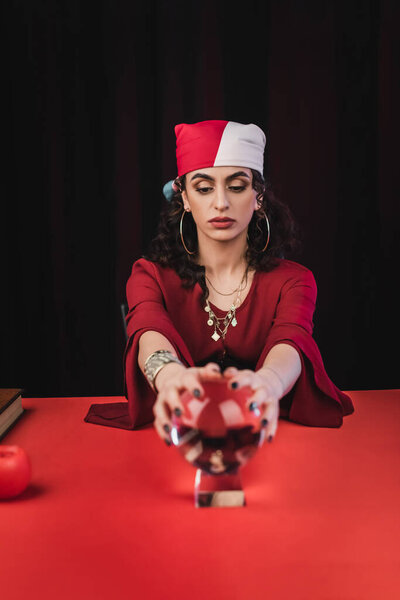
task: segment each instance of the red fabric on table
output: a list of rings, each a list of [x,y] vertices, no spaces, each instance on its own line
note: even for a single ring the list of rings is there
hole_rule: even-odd
[[[195,508],[193,495],[195,470],[174,448],[165,446],[151,426],[135,432],[103,427],[90,427],[81,419],[92,402],[121,402],[121,398],[69,398],[22,399],[26,413],[1,442],[23,446],[32,461],[32,483],[18,499],[0,502],[0,575],[3,582],[1,597],[5,600],[52,600],[126,598],[169,600],[188,596],[192,600],[208,598],[226,600],[304,599],[321,600],[398,600],[400,589],[399,549],[400,529],[399,441],[400,437],[400,391],[348,392],[355,405],[355,414],[337,429],[309,428],[281,419],[274,442],[265,444],[241,472],[247,503],[246,508]]]
[[[354,409],[350,398],[336,387],[326,373],[318,347],[312,336],[317,287],[312,271],[303,266],[290,260],[279,260],[276,268],[269,273],[256,272],[250,291],[242,304],[237,310],[237,327],[230,327],[225,342],[226,351],[237,361],[253,369],[260,368],[271,348],[278,343],[290,343],[299,353],[302,364],[302,372],[294,387],[280,402],[280,416],[302,424],[326,427],[340,427],[344,416],[352,413]],[[92,406],[85,420],[92,423],[131,429],[153,422],[152,408],[156,397],[137,365],[138,348],[140,335],[146,331],[151,330],[161,333],[171,342],[181,360],[188,366],[192,366],[219,359],[225,349],[221,338],[217,343],[211,339],[212,328],[208,327],[201,288],[197,283],[193,289],[184,289],[180,277],[171,269],[163,268],[143,258],[135,262],[127,286],[127,294],[129,309],[127,320],[128,341],[124,358],[127,404],[116,408],[98,405]],[[214,312],[220,317],[224,314],[213,305]]]

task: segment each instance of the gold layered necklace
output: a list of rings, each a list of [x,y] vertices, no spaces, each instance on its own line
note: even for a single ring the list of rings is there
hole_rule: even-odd
[[[229,326],[236,327],[237,323],[236,310],[240,304],[242,291],[246,288],[247,284],[248,267],[247,267],[240,283],[236,289],[229,293],[223,293],[218,291],[213,285],[206,275],[207,280],[213,289],[221,296],[230,296],[236,293],[236,297],[227,313],[222,317],[217,317],[213,311],[207,297],[206,302],[205,311],[208,315],[207,325],[214,328],[211,338],[216,342],[221,338],[224,339],[228,330]]]

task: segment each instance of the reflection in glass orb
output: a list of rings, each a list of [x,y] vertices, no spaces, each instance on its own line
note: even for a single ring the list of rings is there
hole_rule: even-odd
[[[202,384],[206,394],[201,398],[195,398],[189,391],[180,396],[184,409],[180,417],[173,416],[173,427],[171,433],[171,438],[173,443],[186,460],[194,466],[211,475],[233,474],[251,458],[264,441],[264,430],[260,424],[260,409],[249,410],[249,399],[253,392],[249,387],[236,390],[229,389],[226,381]]]

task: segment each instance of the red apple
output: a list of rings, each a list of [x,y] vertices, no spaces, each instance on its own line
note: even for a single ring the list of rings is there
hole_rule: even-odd
[[[24,449],[15,445],[0,445],[0,499],[5,499],[15,497],[25,490],[31,478],[31,465],[27,454]]]

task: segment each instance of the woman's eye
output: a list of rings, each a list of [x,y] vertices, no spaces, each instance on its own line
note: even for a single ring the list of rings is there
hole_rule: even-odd
[[[236,193],[238,193],[246,189],[246,186],[229,186],[229,188],[228,189]],[[208,193],[214,189],[211,187],[202,187],[200,188],[196,188],[196,191],[202,194],[204,194]]]
[[[195,190],[201,193],[206,193],[210,190],[212,190],[212,188],[210,187],[201,187],[203,188],[198,188]]]

